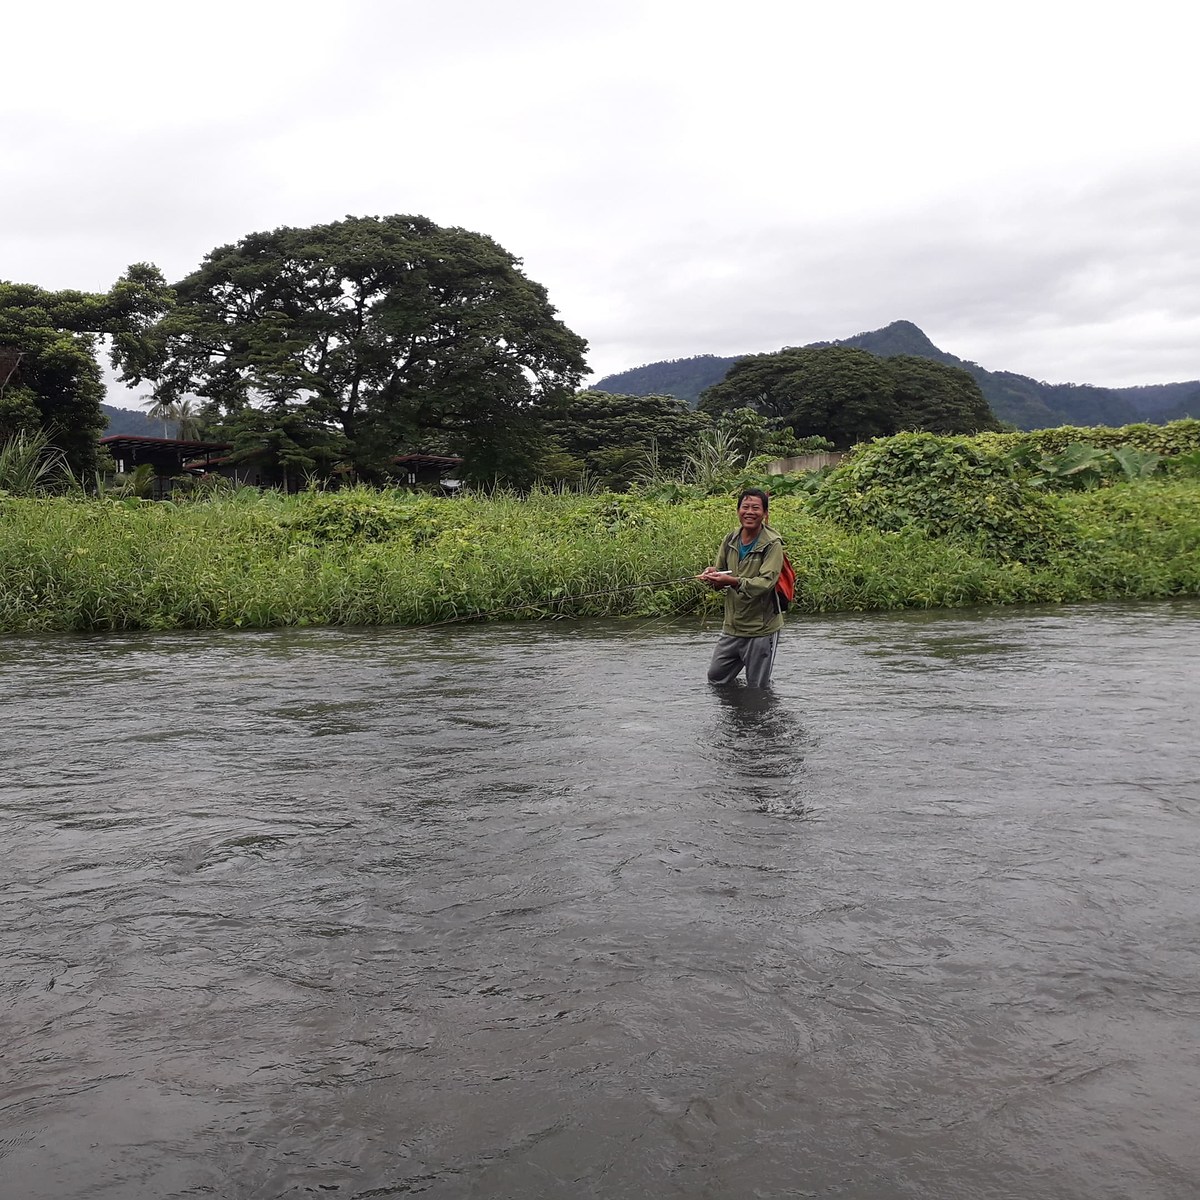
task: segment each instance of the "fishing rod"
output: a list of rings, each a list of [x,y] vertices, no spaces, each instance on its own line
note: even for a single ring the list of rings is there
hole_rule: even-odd
[[[422,625],[421,628],[432,628],[471,621],[482,620],[509,613],[535,608],[542,608],[600,596],[611,595],[647,588],[668,586],[686,582],[696,582],[695,575],[686,575],[681,577],[647,582],[603,589],[561,597],[505,606],[489,610],[482,610]]]

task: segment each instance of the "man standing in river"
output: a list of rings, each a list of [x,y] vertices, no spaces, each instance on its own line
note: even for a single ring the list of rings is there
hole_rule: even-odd
[[[764,688],[769,685],[783,615],[774,590],[784,562],[783,539],[766,524],[770,499],[762,489],[752,488],[743,492],[738,498],[738,528],[724,539],[713,564],[696,577],[715,589],[724,590],[724,623],[708,671],[708,680],[715,684],[731,684],[744,668],[749,687]]]

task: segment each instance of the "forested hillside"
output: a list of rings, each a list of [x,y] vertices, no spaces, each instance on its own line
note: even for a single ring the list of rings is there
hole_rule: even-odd
[[[1131,402],[1138,412],[1150,416],[1152,420],[1165,422],[1189,417],[1200,418],[1200,381],[1113,389],[1119,394]]]
[[[988,370],[973,362],[960,359],[936,347],[916,325],[906,321],[898,321],[880,330],[861,333],[833,344],[857,347],[883,357],[910,355],[931,359],[964,369],[976,379],[992,410],[1000,420],[1022,429],[1050,428],[1065,424],[1079,426],[1103,425],[1120,426],[1141,420],[1150,414],[1139,413],[1130,400],[1114,390],[1073,383],[1049,384],[1012,372]]]
[[[1112,389],[1073,383],[1051,384],[1012,372],[991,371],[939,349],[913,322],[897,321],[883,328],[832,342],[811,343],[808,348],[836,345],[862,349],[880,357],[915,356],[966,370],[976,380],[993,413],[1002,421],[1021,429],[1049,428],[1067,424],[1079,426],[1106,425],[1118,426],[1141,421],[1162,422],[1187,416],[1200,416],[1200,381]],[[701,356],[655,363],[605,377],[594,385],[597,390],[634,395],[670,394],[696,405],[701,392],[724,379],[737,357]]]
[[[120,434],[161,437],[175,436],[176,422],[167,421],[164,433],[164,422],[150,419],[146,414],[138,411],[102,404],[101,408],[107,423],[103,436]]]
[[[726,357],[702,355],[695,357],[658,362],[604,377],[592,386],[592,390],[618,395],[669,395],[686,401],[694,408],[702,391],[724,379],[729,369],[742,356]]]

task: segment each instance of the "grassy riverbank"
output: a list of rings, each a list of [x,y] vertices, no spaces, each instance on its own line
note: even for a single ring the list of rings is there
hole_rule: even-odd
[[[246,491],[229,497],[174,505],[75,498],[0,499],[0,632],[324,625],[426,624],[482,613],[524,619],[545,616],[644,616],[712,610],[715,598],[690,580],[734,522],[732,498],[716,497],[671,504],[632,495],[433,498],[361,491],[285,497]],[[1200,595],[1200,482],[1193,478],[1152,478],[1044,498],[1054,519],[1068,534],[1037,560],[997,556],[972,537],[928,536],[915,527],[851,529],[815,514],[804,495],[777,497],[771,523],[784,533],[799,581],[798,611],[818,612]],[[659,580],[671,581],[649,589],[631,586]]]

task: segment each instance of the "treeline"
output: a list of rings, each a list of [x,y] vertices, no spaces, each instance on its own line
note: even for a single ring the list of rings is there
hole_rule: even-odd
[[[560,321],[543,288],[525,275],[518,260],[487,236],[412,216],[390,216],[255,233],[208,253],[198,269],[170,286],[153,264],[134,264],[108,293],[50,292],[29,284],[0,284],[0,441],[43,433],[77,479],[90,479],[103,464],[95,443],[106,422],[97,352],[103,336],[121,381],[149,389],[148,413],[182,436],[227,442],[231,464],[257,467],[264,477],[385,482],[397,455],[413,452],[461,457],[464,480],[530,486],[538,481],[627,486],[645,473],[736,457],[794,453],[805,444],[841,446],[905,428],[971,432],[996,425],[978,390],[961,371],[916,360],[881,361],[843,348],[760,355],[735,363],[724,382],[707,391],[699,414],[677,398],[580,392],[587,343]]]
[[[422,216],[354,217],[324,225],[255,233],[209,252],[197,270],[170,286],[153,264],[133,264],[107,293],[51,292],[29,284],[0,284],[0,444],[43,436],[77,481],[93,480],[104,464],[96,442],[106,423],[98,351],[103,336],[121,381],[149,389],[148,413],[181,437],[227,442],[229,465],[251,467],[264,478],[386,483],[398,455],[421,453],[462,458],[457,475],[469,483],[530,487],[539,482],[621,489],[662,474],[705,479],[763,456],[782,457],[821,447],[844,448],[896,432],[975,433],[1002,427],[969,367],[901,351],[926,339],[916,328],[899,321],[872,344],[811,346],[729,360],[703,358],[666,364],[665,392],[646,395],[581,390],[587,343],[560,321],[542,286],[525,276],[520,261],[486,235],[435,224]],[[677,395],[719,371],[721,377],[701,392],[695,409]]]

